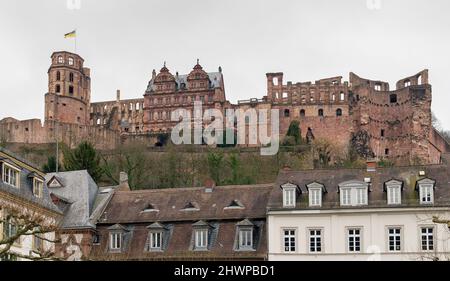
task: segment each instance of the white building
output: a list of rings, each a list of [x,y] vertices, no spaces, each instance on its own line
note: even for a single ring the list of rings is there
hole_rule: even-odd
[[[268,259],[272,261],[361,260],[450,260],[450,233],[448,225],[435,223],[435,219],[450,220],[450,171],[448,165],[433,165],[422,167],[408,167],[368,169],[345,169],[298,171],[282,171],[269,201],[268,220]]]
[[[38,257],[49,257],[54,252],[55,246],[55,231],[62,214],[52,202],[46,185],[44,181],[44,173],[27,162],[13,155],[9,152],[0,148],[0,260],[27,260]],[[44,230],[43,233],[37,233],[39,227]],[[23,228],[24,235],[20,235]]]

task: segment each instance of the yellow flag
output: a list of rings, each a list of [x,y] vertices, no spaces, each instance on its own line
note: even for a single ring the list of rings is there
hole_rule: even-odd
[[[72,38],[76,37],[76,30],[73,31],[64,35],[64,38]]]

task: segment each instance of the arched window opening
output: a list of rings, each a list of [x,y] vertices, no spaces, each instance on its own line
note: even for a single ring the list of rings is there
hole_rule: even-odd
[[[285,109],[284,112],[284,117],[290,117],[290,110],[289,109]]]
[[[300,117],[305,117],[305,111],[306,110],[302,109],[300,111]]]
[[[404,83],[404,87],[408,87],[411,86],[411,81],[409,80],[405,80]]]
[[[342,109],[338,108],[336,111],[336,116],[338,117],[342,116]]]
[[[56,76],[56,80],[59,81],[61,80],[61,73],[58,71],[57,70]]]
[[[73,65],[74,63],[74,59],[71,57],[68,58],[68,63],[69,65]]]
[[[323,109],[319,109],[318,112],[318,116],[323,117],[324,116],[324,112]]]
[[[64,63],[64,58],[62,56],[58,56],[58,63],[60,63],[60,64]]]
[[[71,73],[69,75],[69,80],[70,82],[74,82],[74,75],[75,74]]]

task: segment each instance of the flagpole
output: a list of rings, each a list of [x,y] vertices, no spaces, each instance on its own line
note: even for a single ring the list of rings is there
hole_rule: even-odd
[[[75,31],[75,55],[77,52],[77,41],[76,28]]]

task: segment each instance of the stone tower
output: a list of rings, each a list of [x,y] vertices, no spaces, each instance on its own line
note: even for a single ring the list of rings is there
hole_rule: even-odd
[[[90,105],[90,69],[83,67],[84,60],[79,55],[63,51],[58,52],[54,52],[51,57],[52,61],[48,73],[48,92],[45,96],[45,121],[51,123],[55,121],[61,123],[84,125],[90,125],[89,111]]]

